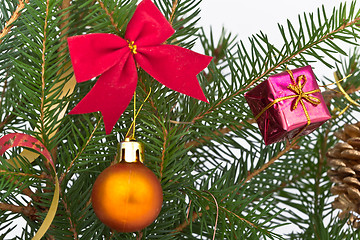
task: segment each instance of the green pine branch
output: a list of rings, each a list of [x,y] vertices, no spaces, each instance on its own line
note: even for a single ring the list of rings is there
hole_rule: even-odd
[[[346,122],[353,122],[357,120],[352,114],[360,110],[355,106],[349,107],[347,111],[312,134],[294,141],[265,146],[242,94],[270,75],[283,70],[285,66],[296,67],[319,61],[330,67],[336,66],[340,78],[353,74],[341,84],[354,100],[359,99],[359,55],[357,51],[351,52],[346,60],[335,56],[348,54],[339,46],[356,43],[358,36],[360,15],[355,2],[340,5],[329,14],[322,8],[313,14],[299,16],[297,29],[291,22],[278,27],[284,44],[275,47],[262,32],[249,38],[249,44],[239,41],[230,33],[223,31],[218,41],[211,33],[208,37],[197,24],[199,17],[199,0],[156,0],[155,3],[177,32],[166,43],[191,48],[198,37],[205,53],[215,58],[208,68],[198,77],[210,104],[202,103],[164,87],[142,70],[138,71],[137,105],[141,105],[152,91],[137,119],[136,136],[146,147],[146,164],[160,179],[163,189],[164,204],[160,214],[153,224],[137,233],[116,233],[101,223],[93,212],[90,199],[92,186],[97,176],[115,160],[117,142],[123,139],[133,119],[132,101],[110,135],[106,135],[100,114],[96,113],[61,117],[61,111],[66,108],[71,109],[90,91],[95,81],[77,84],[74,93],[61,96],[62,85],[71,81],[70,59],[67,52],[66,37],[97,32],[115,33],[122,37],[138,1],[124,0],[81,0],[77,1],[59,0],[29,0],[16,15],[18,1],[0,2],[0,29],[9,28],[0,43],[0,133],[21,132],[38,137],[53,154],[61,188],[59,207],[52,226],[45,235],[47,239],[210,239],[291,239],[345,239],[358,238],[358,233],[339,220],[330,205],[330,182],[326,175],[326,150],[336,142],[332,134]],[[4,239],[11,230],[11,221],[22,217],[26,220],[21,239],[31,239],[45,217],[52,198],[53,178],[41,157],[31,164],[25,159],[18,159],[21,168],[14,167],[4,159],[17,156],[22,149],[16,149],[1,159],[0,172],[0,230]],[[324,98],[335,116],[349,104],[340,94],[327,90]],[[298,226],[301,231],[287,236],[276,235],[276,229],[289,223]],[[334,64],[324,60],[325,55],[333,58]],[[330,219],[328,227],[324,223],[324,218]],[[6,23],[16,14],[10,25]]]

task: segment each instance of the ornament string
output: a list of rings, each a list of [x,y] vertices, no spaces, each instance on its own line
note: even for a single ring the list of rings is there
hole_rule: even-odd
[[[320,86],[318,87],[323,87],[329,90],[343,95],[348,102],[349,100],[349,104],[336,115],[333,116],[333,118],[336,118],[340,116],[346,112],[350,107],[351,105],[360,106],[360,104],[351,98],[348,94],[344,89],[340,83],[350,77],[353,74],[350,74],[345,77],[341,79],[339,79],[337,72],[334,72],[334,75],[335,83],[328,84],[326,85]],[[336,85],[338,89],[338,90],[328,88],[328,86],[333,86],[331,85]]]
[[[360,106],[360,104],[353,100],[344,89],[341,85],[340,82],[344,80],[350,76],[352,75],[349,75],[344,78],[340,80],[339,79],[337,72],[334,72],[334,76],[336,84],[341,94],[343,94],[347,101],[348,99],[349,103],[336,117],[340,116],[344,113],[346,112],[346,111],[351,105]]]
[[[132,136],[131,140],[135,140],[136,122],[136,116],[137,118],[136,113],[136,90],[134,93],[134,104],[133,115],[134,113],[133,120],[133,125]]]
[[[302,107],[307,120],[306,124],[294,138],[298,136],[311,124],[311,120],[309,114],[305,105],[304,100],[305,100],[316,106],[317,105],[321,103],[320,99],[309,95],[321,91],[318,89],[306,92],[303,91],[304,86],[306,85],[307,79],[305,75],[299,75],[295,81],[293,74],[291,70],[287,70],[290,76],[292,82],[293,83],[288,86],[288,89],[292,90],[295,94],[296,95],[291,95],[279,98],[276,99],[270,103],[264,108],[262,110],[255,118],[255,120],[258,120],[263,113],[264,113],[275,104],[282,101],[289,99],[296,98],[295,102],[291,110],[295,110],[299,104],[300,103]]]
[[[50,153],[40,141],[30,135],[18,133],[13,133],[3,136],[0,140],[0,155],[4,154],[6,150],[15,147],[24,147],[32,149],[38,152],[45,157],[50,164],[54,173],[54,177],[55,185],[54,193],[49,210],[43,222],[38,230],[32,240],[40,240],[45,234],[51,225],[56,213],[58,205],[60,188],[55,166]]]
[[[218,221],[219,213],[219,208],[218,203],[214,195],[208,191],[203,191],[205,192],[212,196],[212,198],[213,198],[217,209],[216,218],[215,224],[214,227],[213,240],[215,240],[216,233]]]
[[[129,137],[130,132],[132,129],[132,137],[131,135],[130,140],[134,140],[135,138],[135,130],[136,120],[145,103],[149,98],[152,90],[150,86],[149,92],[147,96],[142,104],[138,110],[136,110],[136,92],[134,95],[134,117],[133,121],[130,126],[125,136],[125,137]]]

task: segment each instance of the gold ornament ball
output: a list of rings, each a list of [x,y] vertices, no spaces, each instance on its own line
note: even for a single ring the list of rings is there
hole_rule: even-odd
[[[125,162],[121,162],[107,168],[99,175],[94,184],[92,192],[92,205],[96,215],[103,223],[112,229],[121,232],[132,232],[141,230],[151,224],[157,217],[161,209],[163,198],[161,184],[153,172],[140,162],[129,163]]]

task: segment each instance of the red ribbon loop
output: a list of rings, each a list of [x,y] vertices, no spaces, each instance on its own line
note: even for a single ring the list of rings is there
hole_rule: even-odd
[[[143,0],[138,6],[132,18],[129,22],[125,34],[125,39],[112,34],[97,33],[72,37],[68,38],[69,49],[77,82],[82,82],[101,75],[97,82],[91,90],[69,114],[79,114],[100,111],[104,118],[106,133],[110,133],[113,127],[130,102],[137,85],[137,72],[135,62],[149,74],[158,81],[171,89],[203,101],[208,102],[198,82],[196,75],[209,65],[212,58],[177,46],[161,44],[168,39],[175,31],[156,6],[149,0]]]

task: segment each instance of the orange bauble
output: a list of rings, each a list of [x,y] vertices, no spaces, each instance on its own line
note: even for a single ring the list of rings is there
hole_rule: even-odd
[[[155,174],[139,161],[131,163],[124,161],[109,167],[102,172],[95,181],[92,192],[92,205],[96,215],[104,224],[117,231],[122,232],[132,232],[141,230],[152,223],[158,215],[161,209],[163,198],[161,185]]]

